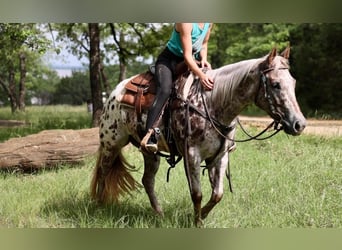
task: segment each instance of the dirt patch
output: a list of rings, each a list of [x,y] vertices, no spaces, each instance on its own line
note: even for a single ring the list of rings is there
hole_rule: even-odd
[[[303,132],[303,134],[310,134],[326,136],[342,136],[342,120],[325,120],[307,119],[307,125]],[[265,128],[266,126],[272,122],[272,119],[267,117],[253,117],[239,116],[239,118],[242,124]]]

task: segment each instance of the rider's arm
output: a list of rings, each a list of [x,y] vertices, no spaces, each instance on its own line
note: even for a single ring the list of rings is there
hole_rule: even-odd
[[[191,37],[192,27],[192,23],[177,23],[176,25],[176,29],[180,34],[180,38],[183,50],[183,55],[185,62],[193,73],[200,78],[201,82],[206,89],[212,89],[213,87],[213,80],[205,74],[202,71],[197,64],[193,57],[192,52],[192,44]]]

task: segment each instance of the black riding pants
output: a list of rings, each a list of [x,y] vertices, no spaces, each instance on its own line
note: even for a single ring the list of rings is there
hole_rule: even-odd
[[[168,99],[171,93],[173,85],[173,81],[175,80],[175,73],[176,65],[184,60],[183,58],[175,55],[167,48],[166,47],[162,53],[159,56],[156,62],[155,69],[156,70],[155,75],[157,90],[155,99],[152,105],[149,110],[147,118],[146,127],[146,131],[147,131],[154,126],[162,111],[163,107]]]

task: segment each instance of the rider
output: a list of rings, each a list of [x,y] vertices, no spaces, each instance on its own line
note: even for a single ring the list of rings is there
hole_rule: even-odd
[[[146,151],[153,153],[158,152],[157,141],[154,135],[154,128],[158,127],[157,121],[169,96],[170,96],[175,75],[175,65],[183,61],[184,61],[190,70],[200,79],[202,84],[205,89],[210,90],[213,88],[213,79],[201,71],[200,67],[203,67],[211,68],[210,64],[207,60],[207,47],[212,25],[211,23],[176,23],[166,47],[159,56],[156,61],[155,70],[157,90],[156,97],[148,113],[146,125],[146,134],[141,143],[141,147]],[[195,57],[200,60],[200,66],[196,62]]]

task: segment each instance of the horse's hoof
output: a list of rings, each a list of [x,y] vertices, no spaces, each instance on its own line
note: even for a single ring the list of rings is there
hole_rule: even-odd
[[[195,222],[196,227],[199,228],[203,227],[203,220],[201,219],[197,219]]]
[[[160,208],[155,208],[154,210],[156,214],[157,215],[161,217],[164,217],[164,213],[162,209],[159,207]]]

